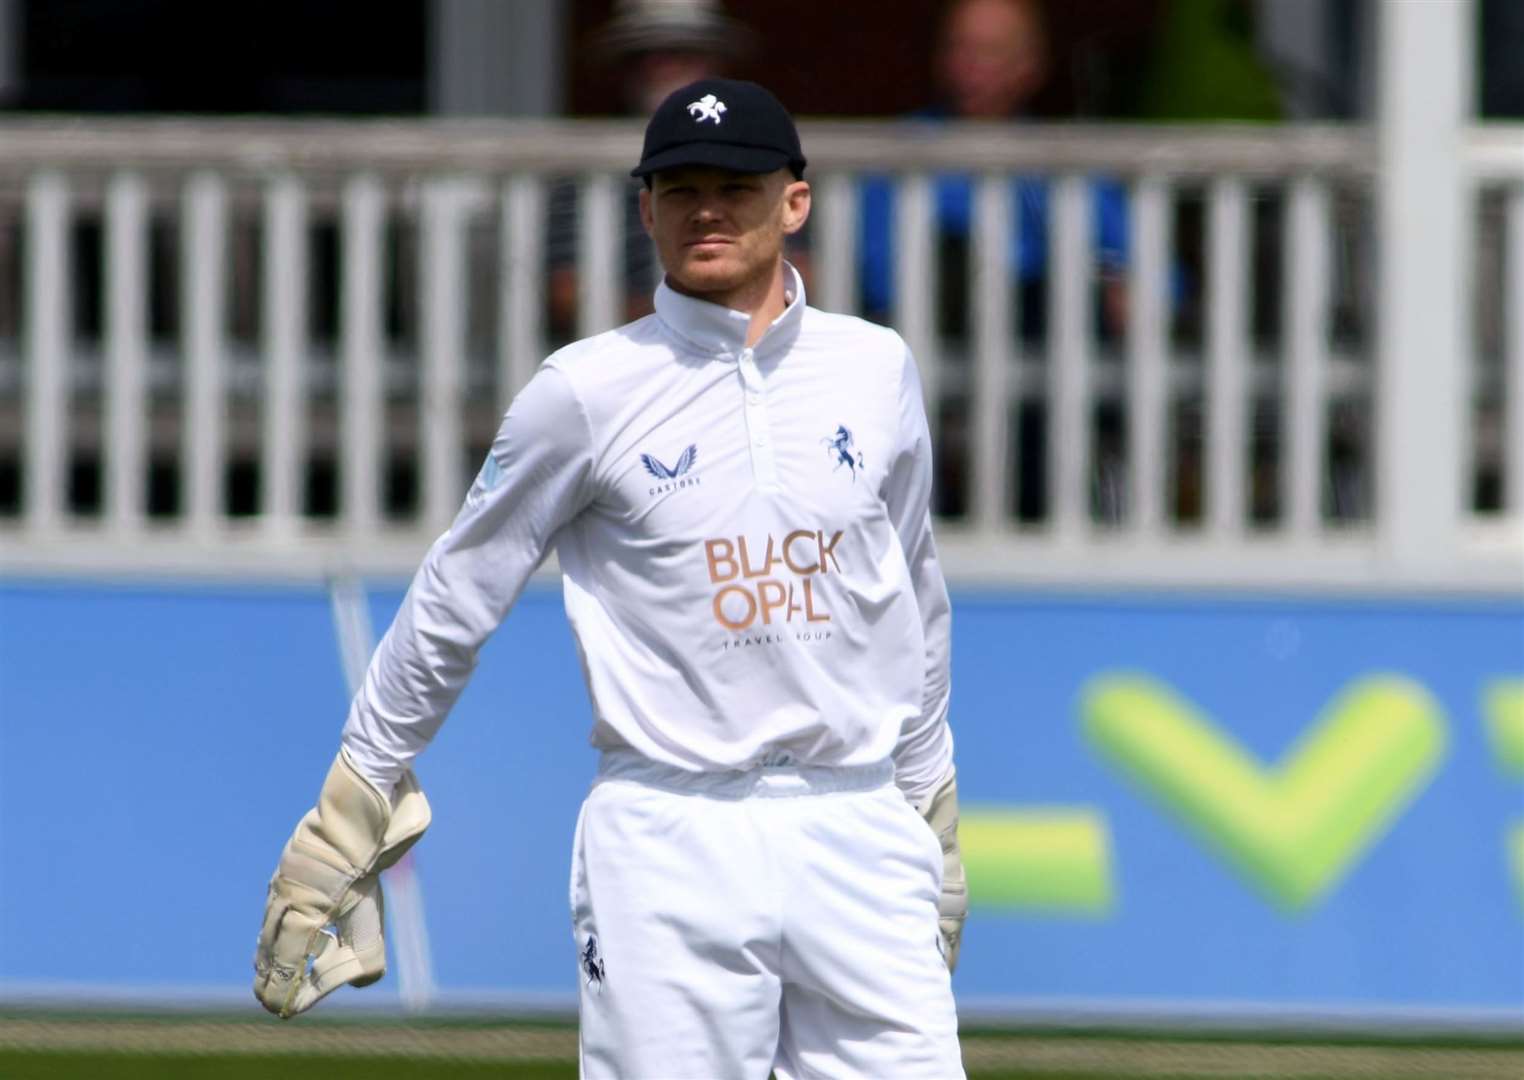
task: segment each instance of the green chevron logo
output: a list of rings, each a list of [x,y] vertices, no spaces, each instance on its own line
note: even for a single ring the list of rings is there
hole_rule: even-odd
[[[1105,916],[1114,907],[1109,836],[1102,814],[1090,808],[1061,808],[990,806],[967,806],[960,815],[959,838],[969,889],[970,903],[973,907],[1081,917]]]
[[[1287,912],[1306,910],[1327,894],[1429,783],[1445,753],[1446,732],[1440,707],[1421,685],[1399,676],[1373,676],[1350,685],[1333,700],[1276,767],[1265,767],[1201,712],[1162,682],[1142,674],[1112,674],[1093,680],[1082,696],[1082,723],[1086,737],[1099,752],[1172,813],[1273,904]]]
[[[1497,679],[1486,687],[1483,693],[1483,709],[1494,759],[1507,776],[1513,779],[1524,781],[1524,679]]]
[[[1484,690],[1482,703],[1489,741],[1495,761],[1506,775],[1515,780],[1524,780],[1524,679],[1511,678],[1494,681]],[[1510,827],[1505,841],[1506,855],[1521,909],[1524,910],[1524,821],[1515,821]]]

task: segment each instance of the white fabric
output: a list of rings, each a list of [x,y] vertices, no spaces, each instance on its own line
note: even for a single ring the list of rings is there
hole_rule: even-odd
[[[930,446],[916,366],[901,338],[889,329],[807,308],[799,276],[789,267],[792,301],[753,349],[744,348],[749,316],[659,288],[653,315],[552,354],[515,400],[455,522],[431,548],[373,660],[349,713],[343,743],[366,776],[385,791],[432,738],[474,668],[479,647],[505,616],[530,574],[553,547],[559,555],[568,615],[579,647],[595,715],[592,743],[602,749],[630,748],[650,760],[693,772],[745,768],[779,752],[808,765],[857,765],[893,756],[905,797],[920,804],[951,764],[952,742],[946,723],[950,609],[929,526]]]
[[[943,856],[935,836],[890,781],[890,762],[839,770],[782,766],[700,776],[615,753],[582,808],[573,858],[570,900],[580,984],[581,1075],[587,1079],[764,1080],[773,1068],[780,1080],[808,1077],[955,1078],[963,1076],[949,975],[938,945],[937,905]]]

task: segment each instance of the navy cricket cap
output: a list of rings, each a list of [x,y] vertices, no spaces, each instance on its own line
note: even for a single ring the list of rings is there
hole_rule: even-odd
[[[800,176],[806,164],[793,120],[781,102],[768,90],[753,82],[716,78],[696,81],[672,93],[657,108],[647,126],[640,163],[630,172],[633,177],[646,177],[658,171],[684,166],[709,166],[745,173],[767,173],[787,166]]]

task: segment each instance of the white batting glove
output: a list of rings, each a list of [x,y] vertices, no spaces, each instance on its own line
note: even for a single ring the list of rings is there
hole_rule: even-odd
[[[968,909],[968,898],[966,881],[957,834],[958,808],[955,770],[950,769],[926,802],[917,808],[938,837],[943,852],[944,868],[943,885],[938,907],[943,950],[949,971],[955,970],[958,958],[962,932]]]
[[[300,1014],[340,985],[368,986],[384,975],[383,901],[379,872],[392,865],[416,842],[430,823],[430,808],[410,771],[401,777],[389,801],[356,770],[342,750],[329,771],[316,807],[305,815],[284,849],[269,888],[267,905],[255,957],[254,994],[265,1008],[284,1019]]]

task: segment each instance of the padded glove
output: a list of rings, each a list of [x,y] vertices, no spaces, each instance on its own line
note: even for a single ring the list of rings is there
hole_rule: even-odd
[[[334,989],[347,983],[360,987],[377,981],[385,972],[384,914],[380,872],[395,863],[419,839],[430,823],[430,808],[411,771],[402,775],[389,801],[365,779],[341,750],[330,770],[316,806],[304,816],[284,849],[269,886],[266,910],[255,957],[254,994],[267,1009],[285,1020],[306,1010]]]
[[[942,891],[938,906],[944,956],[950,971],[955,970],[968,906],[967,886],[957,834],[958,808],[955,770],[950,769],[928,800],[918,808],[938,838],[943,852],[944,871]]]

